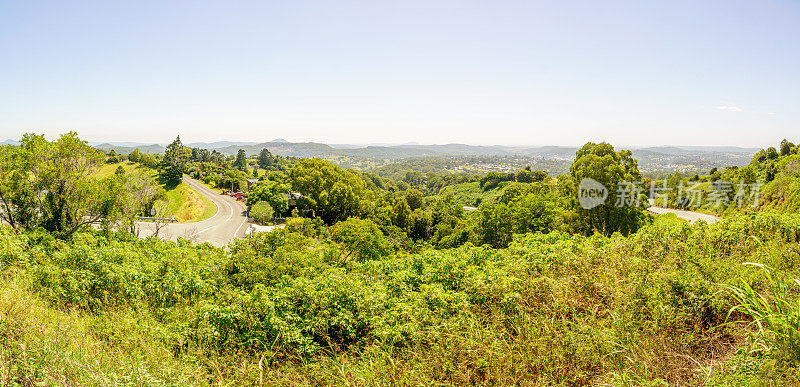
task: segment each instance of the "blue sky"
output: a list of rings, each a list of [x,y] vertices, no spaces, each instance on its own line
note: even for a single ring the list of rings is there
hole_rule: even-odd
[[[280,137],[290,140],[341,143],[403,142],[532,145],[574,145],[603,140],[622,145],[731,145],[760,147],[777,144],[784,136],[800,143],[800,2],[796,1],[373,1],[293,1],[289,2],[151,1],[0,1],[0,140],[32,131],[52,136],[71,129],[91,141],[167,142],[179,133],[185,141],[241,140],[262,141]]]

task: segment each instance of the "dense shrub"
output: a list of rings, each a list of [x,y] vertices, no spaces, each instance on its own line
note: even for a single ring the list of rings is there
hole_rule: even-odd
[[[291,229],[259,234],[233,243],[225,250],[203,245],[132,239],[122,234],[79,233],[69,241],[57,240],[39,231],[20,235],[4,227],[0,235],[5,274],[10,266],[20,268],[28,289],[61,310],[72,310],[107,321],[98,335],[104,344],[93,348],[119,349],[122,344],[144,342],[161,349],[140,356],[157,365],[168,357],[188,366],[178,372],[216,384],[286,383],[285,374],[299,379],[287,383],[336,383],[329,375],[344,372],[343,378],[384,382],[520,384],[698,384],[710,379],[716,384],[754,381],[761,366],[776,370],[778,380],[790,380],[795,364],[782,358],[781,363],[769,363],[770,352],[746,352],[748,336],[758,332],[744,325],[724,324],[735,301],[720,285],[744,282],[756,295],[771,289],[768,281],[740,264],[754,261],[775,268],[776,277],[796,278],[800,270],[797,215],[762,214],[725,220],[711,226],[699,221],[691,226],[672,217],[661,217],[630,236],[581,236],[561,232],[516,234],[505,249],[467,244],[451,249],[395,249],[373,222],[353,218],[330,227],[330,241],[324,228],[308,219],[297,219]],[[114,326],[124,316],[130,324]],[[732,319],[749,319],[736,311]]]
[[[357,260],[374,259],[378,259],[387,255],[391,250],[391,245],[386,239],[381,231],[372,221],[355,218],[351,218],[346,221],[340,222],[335,225],[331,228],[331,239],[343,245],[344,249],[344,253],[340,259],[346,260],[352,257]]]
[[[248,213],[251,218],[257,222],[262,224],[268,222],[272,220],[274,215],[273,209],[268,202],[260,201],[262,202],[258,202],[251,207]]]

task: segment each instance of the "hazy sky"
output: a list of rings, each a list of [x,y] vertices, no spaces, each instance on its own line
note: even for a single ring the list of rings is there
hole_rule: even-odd
[[[180,133],[185,142],[220,140],[263,141],[275,138],[334,143],[402,142],[540,145],[575,145],[604,139],[618,145],[776,145],[784,136],[800,143],[800,1],[500,1],[184,1],[0,1],[0,141],[32,130],[49,136],[72,129],[91,141],[167,142]]]

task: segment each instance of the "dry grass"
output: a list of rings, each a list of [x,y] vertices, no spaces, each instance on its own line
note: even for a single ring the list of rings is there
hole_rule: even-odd
[[[133,316],[122,312],[118,314],[94,315],[56,309],[50,306],[25,289],[21,273],[7,273],[0,283],[0,385],[21,385],[25,386],[52,385],[80,386],[85,385],[170,385],[207,384],[206,369],[187,362],[182,362],[149,331],[152,322],[142,320],[142,316]]]
[[[216,205],[185,183],[181,183],[171,190],[167,191],[166,200],[173,216],[180,222],[192,222],[204,220],[214,215],[217,210]]]

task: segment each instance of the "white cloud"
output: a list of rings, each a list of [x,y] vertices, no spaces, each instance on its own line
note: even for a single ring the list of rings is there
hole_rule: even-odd
[[[717,109],[722,110],[730,111],[734,111],[738,112],[743,111],[743,109],[739,107],[735,106],[718,106]]]

